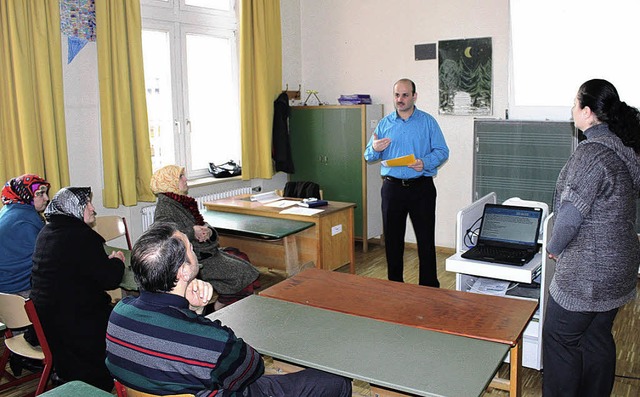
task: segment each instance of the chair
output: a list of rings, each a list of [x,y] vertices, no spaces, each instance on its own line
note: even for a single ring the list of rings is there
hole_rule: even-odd
[[[114,380],[116,391],[118,397],[157,397],[160,395],[151,394],[135,390],[122,384],[118,380]],[[194,397],[194,394],[175,394],[173,395],[164,395],[164,397]]]
[[[124,217],[113,215],[108,216],[101,216],[97,217],[93,229],[107,241],[109,241],[122,236],[125,236],[127,244],[127,249],[132,250],[132,245],[129,234],[126,220]]]
[[[309,181],[300,181],[296,182],[290,181],[286,183],[283,192],[283,197],[298,198],[310,198],[314,197],[322,200],[322,191],[317,183]]]
[[[0,378],[9,378],[8,382],[0,385],[0,391],[16,386],[35,379],[40,379],[37,388],[32,395],[37,396],[45,391],[51,374],[53,363],[52,355],[34,306],[33,301],[13,294],[0,293],[0,319],[7,327],[4,332],[6,350],[0,359]],[[42,370],[22,377],[17,377],[8,372],[6,368],[11,354],[42,361],[44,365]],[[24,334],[14,334],[11,330],[29,326],[33,324],[40,346],[35,348],[24,339]]]

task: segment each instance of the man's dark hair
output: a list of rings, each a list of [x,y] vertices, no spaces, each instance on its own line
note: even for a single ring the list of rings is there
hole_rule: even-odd
[[[406,78],[402,78],[395,83],[394,86],[401,82],[406,83],[410,83],[412,88],[412,94],[415,94],[416,92],[416,86],[414,82],[410,79]]]
[[[187,261],[187,248],[184,244],[175,234],[178,230],[175,224],[160,222],[152,225],[136,242],[132,250],[131,265],[136,281],[140,289],[151,292],[169,292],[176,286],[179,267]]]

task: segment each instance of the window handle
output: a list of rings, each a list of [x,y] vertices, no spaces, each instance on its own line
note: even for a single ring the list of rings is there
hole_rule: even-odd
[[[182,133],[180,124],[179,120],[175,119],[174,120],[174,126],[175,132],[179,135],[183,134]]]

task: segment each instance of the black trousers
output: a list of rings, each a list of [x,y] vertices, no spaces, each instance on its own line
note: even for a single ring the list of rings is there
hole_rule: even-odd
[[[352,394],[352,389],[351,380],[340,376],[313,369],[306,369],[301,371],[282,375],[264,375],[259,378],[244,391],[243,395],[249,397],[350,397]]]
[[[383,228],[389,280],[403,282],[403,276],[404,264],[403,260],[405,235],[407,215],[410,217],[417,240],[419,260],[419,285],[439,287],[437,275],[435,244],[435,228],[436,190],[432,177],[421,177],[416,179],[408,180],[405,184],[401,181],[385,179],[381,190],[382,202]]]
[[[616,357],[616,347],[611,331],[618,308],[605,312],[575,312],[564,309],[549,296],[543,329],[543,396],[548,397],[601,397],[610,395],[614,384]]]

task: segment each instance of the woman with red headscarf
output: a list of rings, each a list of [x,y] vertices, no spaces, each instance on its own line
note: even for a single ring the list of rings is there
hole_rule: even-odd
[[[48,191],[50,184],[38,175],[26,174],[7,181],[1,192],[3,206],[0,212],[0,257],[0,292],[18,294],[28,298],[31,287],[30,279],[32,267],[32,256],[35,245],[36,237],[44,225],[44,220],[40,214],[45,208],[49,200]]]

